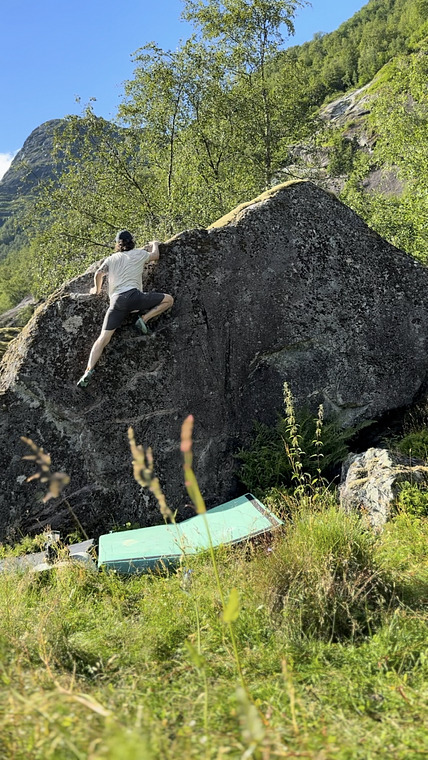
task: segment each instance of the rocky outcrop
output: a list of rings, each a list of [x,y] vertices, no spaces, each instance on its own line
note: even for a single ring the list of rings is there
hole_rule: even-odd
[[[22,147],[13,160],[8,170],[0,181],[0,226],[14,211],[17,203],[21,201],[24,196],[28,195],[35,186],[41,181],[52,178],[56,164],[52,156],[55,131],[60,130],[64,124],[64,120],[56,119],[44,123],[36,128],[29,136]]]
[[[325,121],[337,127],[343,127],[347,125],[351,122],[354,124],[370,113],[373,97],[370,93],[374,80],[363,86],[343,94],[320,109],[320,118]],[[358,136],[361,140],[360,145],[364,146],[368,144],[359,134]]]
[[[209,507],[224,501],[236,492],[234,452],[246,442],[255,418],[271,424],[282,407],[283,382],[289,382],[298,406],[324,403],[327,414],[337,414],[343,425],[350,425],[410,405],[425,387],[428,365],[428,270],[380,238],[357,216],[333,196],[305,181],[282,186],[231,213],[210,228],[183,232],[161,247],[161,259],[146,276],[147,287],[170,292],[176,298],[172,313],[161,317],[152,336],[139,338],[130,322],[116,333],[97,369],[93,382],[85,392],[75,385],[85,366],[89,350],[101,326],[107,297],[78,296],[89,290],[90,272],[63,287],[41,306],[4,355],[1,372],[0,470],[1,474],[0,513],[1,532],[16,526],[28,531],[48,523],[58,528],[68,521],[69,506],[88,530],[107,530],[112,524],[127,521],[149,524],[160,521],[157,505],[133,481],[126,429],[133,425],[137,441],[152,446],[158,475],[171,507],[184,517],[187,498],[183,483],[179,445],[181,423],[189,412],[195,415],[194,467]],[[37,484],[22,482],[33,466],[20,459],[26,452],[19,435],[27,436],[51,453],[54,469],[69,473],[68,503],[52,500],[42,507],[36,500]]]
[[[366,515],[373,528],[381,529],[391,516],[393,506],[401,483],[406,482],[417,484],[428,484],[428,466],[421,461],[412,460],[400,454],[379,448],[371,448],[362,454],[350,454],[342,468],[342,483],[339,490],[342,507],[348,510],[358,510]]]
[[[318,114],[320,121],[333,130],[332,134],[341,134],[344,146],[348,145],[352,152],[363,153],[372,156],[377,138],[370,123],[370,114],[375,100],[379,93],[376,76],[372,81],[362,87],[344,93],[333,101],[321,107]],[[324,145],[320,145],[320,134],[316,133],[306,144],[298,144],[289,148],[289,161],[282,173],[310,179],[327,190],[338,194],[342,192],[349,177],[349,168],[339,173],[331,172],[330,163],[334,149],[328,142],[326,136]],[[399,197],[405,189],[405,184],[396,166],[381,166],[372,166],[365,177],[361,180],[361,188],[368,193],[379,193],[385,196]]]
[[[0,314],[0,328],[22,328],[28,321],[34,312],[37,305],[37,303],[32,296],[27,296],[19,303],[14,307]]]

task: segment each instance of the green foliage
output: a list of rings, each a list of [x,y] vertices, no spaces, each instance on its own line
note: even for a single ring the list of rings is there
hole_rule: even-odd
[[[428,124],[426,80],[428,75],[428,68],[425,42],[419,52],[406,57],[398,57],[389,64],[387,81],[379,89],[370,114],[369,128],[376,137],[376,144],[371,157],[355,162],[347,184],[341,198],[366,220],[373,229],[396,246],[407,251],[425,263],[427,259],[428,239],[428,226],[426,221],[428,217]],[[369,171],[380,167],[389,169],[396,174],[401,181],[403,189],[399,196],[364,191],[362,181]]]
[[[320,436],[321,446],[317,442],[317,418],[307,410],[296,411],[295,427],[290,426],[290,416],[279,416],[275,426],[269,426],[255,421],[253,437],[247,448],[239,451],[236,456],[243,464],[238,471],[239,478],[248,490],[260,496],[269,489],[282,486],[293,491],[299,486],[301,478],[296,477],[296,454],[298,454],[298,469],[300,474],[309,485],[321,479],[331,480],[336,475],[335,468],[346,458],[348,451],[347,442],[357,433],[356,429],[343,429],[332,419],[323,423]]]
[[[46,534],[41,534],[33,537],[25,536],[20,542],[13,544],[15,545],[0,544],[0,559],[22,556],[29,553],[42,551],[43,548],[46,542]]]
[[[334,177],[352,173],[354,157],[357,147],[355,142],[345,138],[340,132],[336,132],[334,135],[330,145],[329,160],[327,170],[330,176]]]
[[[276,176],[286,159],[289,146],[313,131],[313,103],[300,67],[288,62],[278,69],[275,58],[283,42],[280,32],[281,24],[293,33],[293,18],[299,0],[271,0],[250,4],[236,0],[222,4],[212,0],[204,4],[186,2],[183,16],[195,25],[197,33],[174,51],[164,51],[152,42],[135,52],[135,77],[125,84],[125,95],[115,124],[96,117],[89,105],[82,118],[71,117],[56,137],[57,177],[38,189],[38,196],[26,211],[27,234],[31,240],[31,287],[36,296],[42,296],[109,251],[109,242],[118,228],[126,226],[134,232],[139,242],[156,237],[164,240],[184,227],[204,226],[277,181]]]
[[[117,229],[126,225],[145,240],[148,236],[149,222],[155,213],[148,198],[145,160],[142,155],[139,137],[131,130],[125,134],[116,126],[102,119],[97,119],[89,107],[83,118],[70,117],[65,128],[57,135],[55,144],[59,165],[66,159],[68,171],[38,189],[38,196],[26,212],[27,224],[35,227],[31,248],[33,286],[37,296],[45,296],[64,281],[83,271],[90,264],[112,252],[114,235]]]
[[[275,155],[278,143],[284,135],[284,124],[280,124],[281,102],[284,98],[284,92],[280,98],[274,80],[268,80],[269,62],[273,61],[284,41],[280,29],[286,27],[288,34],[294,34],[293,20],[296,10],[302,3],[298,0],[259,0],[249,3],[242,0],[186,0],[183,17],[195,26],[211,56],[216,48],[221,51],[224,74],[232,85],[232,97],[238,107],[237,112],[238,119],[231,114],[233,121],[241,132],[241,140],[250,142],[252,148],[247,158],[253,163],[257,185],[262,189],[270,186],[275,168]]]
[[[405,455],[426,461],[428,461],[428,428],[425,427],[419,430],[414,430],[410,432],[398,441],[394,441],[394,446]]]
[[[302,635],[315,636],[331,640],[365,635],[379,623],[383,610],[392,599],[392,590],[375,570],[375,541],[372,533],[363,529],[358,516],[337,511],[336,507],[330,507],[315,516],[309,512],[295,516],[292,530],[285,535],[280,548],[276,548],[274,561],[265,579],[267,593],[271,599],[272,608],[277,611],[281,610],[286,624],[295,632],[300,629]]]
[[[428,487],[406,481],[400,484],[400,488],[396,502],[396,506],[399,511],[403,511],[410,515],[414,515],[418,517],[428,516]]]
[[[0,327],[0,358],[2,357],[6,350],[10,342],[17,337],[20,332],[20,328],[16,327]]]
[[[16,245],[11,245],[9,253],[0,259],[0,313],[1,313],[13,307],[32,292],[33,284],[33,278],[31,257],[28,245],[17,249],[18,243],[16,240]]]
[[[186,227],[204,226],[278,181],[278,176],[292,160],[292,147],[313,135],[320,128],[313,110],[332,95],[366,83],[381,70],[371,129],[377,140],[370,162],[372,168],[387,165],[398,171],[405,188],[399,199],[363,191],[364,167],[353,142],[340,132],[333,136],[328,170],[331,176],[351,174],[342,198],[386,239],[424,260],[427,247],[426,212],[426,58],[423,54],[427,29],[425,0],[372,0],[333,34],[317,34],[311,42],[285,50],[282,30],[292,35],[299,0],[263,0],[249,4],[241,0],[187,0],[182,15],[195,26],[195,34],[174,51],[163,51],[153,42],[135,51],[135,76],[125,84],[125,93],[115,124],[96,117],[89,105],[82,118],[71,117],[56,137],[57,176],[51,183],[37,188],[38,196],[6,222],[0,233],[0,259],[6,259],[0,273],[0,311],[9,308],[30,292],[40,298],[106,254],[116,229],[125,226],[133,230],[139,243],[155,237],[163,239]],[[15,223],[16,241],[9,237]]]
[[[316,35],[312,41],[287,51],[282,55],[304,66],[309,89],[315,102],[319,105],[333,94],[364,85],[369,82],[390,59],[400,53],[407,53],[417,48],[426,35],[426,16],[424,0],[372,0],[333,33]]]
[[[376,564],[383,576],[389,583],[393,583],[402,602],[409,606],[424,604],[423,600],[427,598],[428,592],[428,522],[426,518],[412,514],[407,511],[400,510],[394,518],[385,525],[376,549]]]

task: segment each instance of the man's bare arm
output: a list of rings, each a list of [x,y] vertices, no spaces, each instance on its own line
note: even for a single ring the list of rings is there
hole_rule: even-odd
[[[152,241],[152,242],[148,244],[147,249],[148,249],[150,253],[149,262],[154,261],[158,261],[159,259],[159,241]]]
[[[100,270],[95,271],[94,280],[94,285],[90,290],[90,294],[97,295],[101,292],[102,285],[105,274],[106,273]]]

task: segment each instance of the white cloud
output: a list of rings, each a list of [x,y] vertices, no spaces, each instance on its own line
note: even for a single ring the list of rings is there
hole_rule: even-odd
[[[8,169],[16,153],[13,154],[9,153],[0,153],[0,181],[1,179]]]

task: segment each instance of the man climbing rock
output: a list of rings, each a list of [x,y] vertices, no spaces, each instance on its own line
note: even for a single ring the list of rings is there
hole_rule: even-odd
[[[100,335],[92,346],[86,371],[76,384],[80,387],[86,387],[92,379],[95,366],[114,333],[129,313],[138,311],[139,315],[135,325],[142,334],[149,334],[147,322],[173,306],[173,296],[163,293],[142,291],[142,274],[145,263],[159,260],[159,244],[157,240],[148,244],[143,248],[135,248],[135,243],[131,233],[126,230],[122,230],[117,233],[115,243],[115,252],[105,259],[94,275],[94,285],[89,292],[94,295],[98,295],[101,291],[104,276],[108,274],[110,304],[105,316]]]

